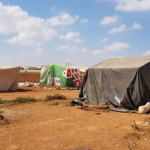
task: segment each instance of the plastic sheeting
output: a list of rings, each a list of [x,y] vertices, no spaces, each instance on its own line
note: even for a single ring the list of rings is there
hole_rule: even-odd
[[[88,71],[85,77],[84,78],[82,86],[80,92],[79,97],[83,97],[89,101],[91,103],[95,103],[99,104],[103,102],[110,105],[114,105],[114,106],[131,110],[137,110],[138,107],[145,104],[145,103],[150,101],[150,57],[138,57],[136,58],[122,58],[110,59],[94,66],[88,69]]]
[[[20,67],[10,67],[12,68],[1,67],[0,72],[0,91],[6,91],[11,90],[16,91],[18,88],[18,84],[20,72]]]

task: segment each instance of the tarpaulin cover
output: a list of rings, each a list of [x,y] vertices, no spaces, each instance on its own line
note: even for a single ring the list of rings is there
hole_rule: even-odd
[[[4,67],[0,67],[0,91],[6,91],[11,90],[15,91],[18,90],[18,84],[20,72],[20,67],[10,67],[12,68]]]
[[[134,58],[130,57],[132,58],[120,58],[110,59],[89,68],[83,80],[83,83],[80,92],[79,97],[83,97],[87,99],[90,103],[94,103],[101,104],[99,103],[104,102],[107,104],[113,105],[117,107],[123,108],[131,110],[136,110],[139,106],[143,105],[147,102],[150,102],[150,57],[138,57]]]
[[[42,69],[41,72],[40,83],[43,84],[48,85],[65,86],[70,86],[72,87],[77,86],[81,86],[81,80],[79,76],[79,69],[71,67],[72,66],[65,65],[67,66],[63,66],[55,65],[55,64]]]

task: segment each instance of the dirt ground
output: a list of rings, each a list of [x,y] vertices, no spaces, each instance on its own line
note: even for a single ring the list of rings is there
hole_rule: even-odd
[[[20,73],[19,83],[20,82],[28,82],[39,83],[40,81],[40,73]]]
[[[150,150],[150,114],[136,114],[122,113],[110,111],[94,109],[90,108],[82,109],[78,106],[71,107],[69,104],[74,97],[78,97],[79,90],[58,90],[50,89],[36,88],[34,86],[30,87],[22,87],[16,92],[0,92],[0,99],[11,100],[17,97],[22,96],[20,97],[26,96],[33,97],[39,100],[38,102],[34,102],[18,104],[0,104],[0,114],[4,116],[5,120],[0,120],[0,150]],[[45,101],[45,97],[49,94],[53,95],[54,93],[64,94],[67,98],[67,100],[59,100]],[[133,120],[135,120],[136,125],[135,125]]]

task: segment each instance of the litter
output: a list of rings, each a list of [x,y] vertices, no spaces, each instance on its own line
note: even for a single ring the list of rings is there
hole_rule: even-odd
[[[147,102],[145,105],[138,107],[138,113],[143,113],[141,114],[146,113],[150,111],[150,102]]]
[[[4,119],[3,115],[0,114],[0,120],[3,120]]]
[[[23,87],[24,86],[28,87],[29,86],[33,86],[37,87],[40,83],[36,83],[28,82],[20,82],[22,83],[18,83],[18,87]]]
[[[145,127],[150,125],[150,122],[146,122],[138,121],[135,122],[134,120],[131,124],[131,125],[135,125],[136,123],[136,126],[140,126]]]

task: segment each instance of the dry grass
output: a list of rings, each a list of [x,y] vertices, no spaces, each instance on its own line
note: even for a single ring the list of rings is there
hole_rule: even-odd
[[[57,94],[51,95],[47,95],[45,99],[46,100],[57,100],[55,99],[60,100],[66,100],[67,99],[66,96],[62,95],[58,93]]]
[[[38,101],[34,98],[30,97],[17,97],[17,98],[9,101],[3,100],[0,98],[0,104],[11,104],[14,103],[12,104],[17,103],[23,103],[34,102]]]

